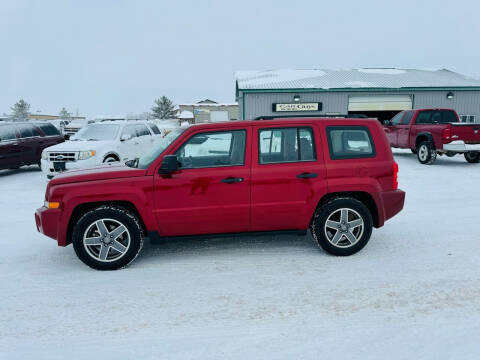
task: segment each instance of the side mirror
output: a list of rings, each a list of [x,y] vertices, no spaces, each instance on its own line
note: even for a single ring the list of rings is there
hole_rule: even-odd
[[[384,123],[385,126],[391,126],[392,124],[391,120],[385,120]]]
[[[163,175],[167,175],[172,173],[178,170],[179,169],[177,157],[176,155],[165,155],[163,158],[161,165],[159,169],[159,174]]]
[[[123,134],[120,139],[120,141],[126,141],[131,139],[132,137],[132,135],[130,134]]]

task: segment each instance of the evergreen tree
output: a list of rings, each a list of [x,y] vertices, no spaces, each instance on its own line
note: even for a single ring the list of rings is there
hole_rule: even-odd
[[[29,120],[29,116],[30,104],[29,104],[22,99],[21,99],[11,107],[12,113],[11,117],[13,122],[14,121],[25,121]]]
[[[71,113],[68,112],[65,107],[62,107],[61,111],[59,113],[60,118],[64,120],[70,120],[71,118]]]
[[[171,119],[176,118],[178,110],[177,111],[171,100],[164,96],[160,97],[162,98],[154,100],[155,105],[152,107],[153,117],[157,119]]]

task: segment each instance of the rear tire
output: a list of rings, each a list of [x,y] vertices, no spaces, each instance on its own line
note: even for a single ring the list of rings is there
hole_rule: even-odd
[[[326,251],[331,254],[339,256],[346,256],[354,254],[361,250],[368,242],[371,236],[373,224],[372,216],[369,210],[363,203],[356,199],[347,197],[345,198],[335,198],[320,206],[316,211],[311,226],[311,231],[313,236],[320,246]]]
[[[418,145],[417,152],[417,158],[419,162],[423,164],[430,165],[434,163],[437,157],[437,154],[435,149],[433,145],[430,141],[423,141]]]
[[[98,270],[116,270],[127,266],[137,257],[143,246],[143,231],[139,221],[134,214],[122,207],[105,205],[94,209],[88,212],[81,217],[75,225],[73,231],[73,246],[76,254],[81,261],[92,268]]]
[[[464,156],[467,162],[472,163],[479,163],[480,159],[480,152],[474,151],[469,151],[471,152],[466,152],[465,151]]]

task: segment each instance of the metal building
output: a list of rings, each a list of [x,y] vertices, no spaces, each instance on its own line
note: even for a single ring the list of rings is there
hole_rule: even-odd
[[[288,115],[332,115],[361,114],[377,118],[381,121],[392,118],[398,111],[419,108],[453,108],[458,112],[462,121],[480,123],[480,81],[445,69],[437,70],[398,69],[392,68],[366,68],[350,70],[290,70],[240,71],[235,73],[236,83],[236,96],[239,106],[239,119],[252,119],[263,116]]]

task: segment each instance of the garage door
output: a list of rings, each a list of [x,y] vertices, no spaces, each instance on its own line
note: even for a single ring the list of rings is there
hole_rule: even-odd
[[[377,96],[350,96],[349,98],[348,111],[393,111],[408,110],[412,109],[412,97],[409,95],[379,95]]]

